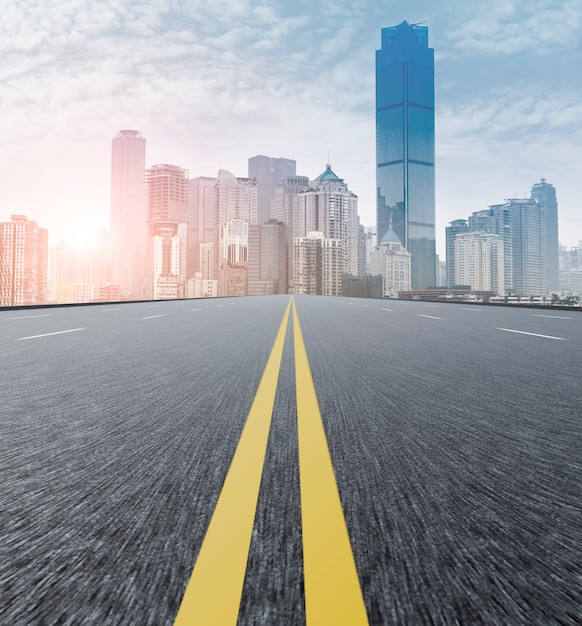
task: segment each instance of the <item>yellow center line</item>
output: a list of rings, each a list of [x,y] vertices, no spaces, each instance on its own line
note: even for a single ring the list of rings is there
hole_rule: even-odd
[[[270,427],[290,310],[291,300],[284,315],[226,478],[175,621],[175,626],[199,625],[236,626],[249,551]]]
[[[293,302],[293,323],[296,384],[300,479],[306,617],[307,626],[333,625],[359,626],[368,624],[368,620],[338,490],[305,346],[294,301]]]

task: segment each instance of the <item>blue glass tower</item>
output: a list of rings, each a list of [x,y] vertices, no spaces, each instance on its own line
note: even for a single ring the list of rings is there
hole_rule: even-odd
[[[381,50],[376,51],[376,134],[377,234],[379,242],[391,226],[411,255],[411,289],[422,289],[436,284],[435,207],[435,186],[434,163],[435,146],[434,115],[434,50],[428,47],[428,28],[405,23],[382,29]]]

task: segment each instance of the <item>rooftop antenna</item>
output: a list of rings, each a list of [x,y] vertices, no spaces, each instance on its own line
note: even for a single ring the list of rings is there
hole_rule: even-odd
[[[417,23],[411,24],[411,26],[415,26],[423,24],[427,21],[425,19],[424,21]]]
[[[330,156],[330,152],[328,148],[328,150],[327,165],[330,170],[331,167]]]

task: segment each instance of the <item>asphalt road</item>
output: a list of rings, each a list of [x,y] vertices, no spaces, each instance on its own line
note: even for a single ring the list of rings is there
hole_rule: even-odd
[[[370,624],[582,624],[582,312],[410,302],[294,296],[297,307],[358,574]],[[289,299],[276,297],[144,303],[0,312],[0,625],[100,624],[173,624]],[[305,624],[302,539],[292,325],[288,326],[238,621],[242,624]]]

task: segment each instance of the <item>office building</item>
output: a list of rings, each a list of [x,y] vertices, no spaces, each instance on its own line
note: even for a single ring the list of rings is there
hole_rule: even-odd
[[[288,283],[292,289],[293,283],[293,276],[294,272],[293,267],[294,258],[293,253],[293,245],[295,237],[301,236],[299,221],[299,193],[309,188],[309,179],[304,176],[290,176],[282,179],[281,183],[275,187],[274,197],[271,206],[271,219],[274,219],[287,225],[288,242],[287,247],[289,256],[288,261],[288,270],[289,272]]]
[[[215,189],[215,226],[213,267],[217,273],[211,278],[219,278],[219,295],[236,295],[246,291],[248,285],[246,249],[248,242],[248,225],[257,223],[258,199],[258,188],[256,182],[248,178],[235,177],[230,171],[220,169],[218,173]],[[245,230],[244,253],[245,257],[243,261],[235,261],[225,245],[225,237],[240,236],[241,229]],[[220,275],[229,281],[230,287],[221,283]],[[244,273],[242,267],[235,267],[239,262],[244,264]],[[236,224],[226,225],[232,220],[236,220]],[[226,270],[231,267],[230,277]],[[242,227],[241,221],[247,225]],[[238,251],[243,254],[242,250]]]
[[[376,171],[377,193],[377,236],[380,241],[391,226],[402,244],[411,255],[412,289],[423,289],[436,283],[435,196],[434,51],[428,44],[428,28],[403,22],[397,26],[381,29],[381,49],[376,52]]]
[[[512,236],[513,278],[513,291],[516,296],[543,296],[547,294],[547,286],[546,211],[545,206],[533,198],[527,199],[510,199],[505,202],[510,215]]]
[[[127,299],[143,298],[144,293],[144,281],[146,272],[147,216],[145,177],[145,153],[146,141],[140,132],[133,130],[120,130],[112,140],[111,180],[111,212],[110,227],[112,242],[113,283],[119,285],[121,296]]]
[[[248,178],[255,181],[258,189],[257,208],[257,223],[263,223],[271,218],[271,205],[275,195],[275,187],[280,184],[283,179],[289,177],[295,177],[296,173],[296,161],[284,158],[275,158],[263,155],[259,155],[248,159]]]
[[[288,293],[289,273],[288,267],[289,257],[288,227],[285,223],[272,219],[260,225],[249,225],[248,261],[248,295],[259,295],[284,294]]]
[[[25,215],[11,215],[11,222],[0,222],[0,306],[14,306],[46,304],[48,247],[48,231],[38,226],[37,222],[29,220]]]
[[[560,288],[559,267],[558,215],[558,207],[555,187],[542,178],[539,183],[533,184],[530,196],[544,206],[545,212],[546,257],[546,286],[548,291],[558,293]]]
[[[202,271],[201,260],[201,245],[214,242],[215,220],[215,187],[217,179],[210,177],[197,177],[190,180],[189,185],[189,204],[187,221],[188,225],[188,245],[187,278],[192,278],[197,273]]]

